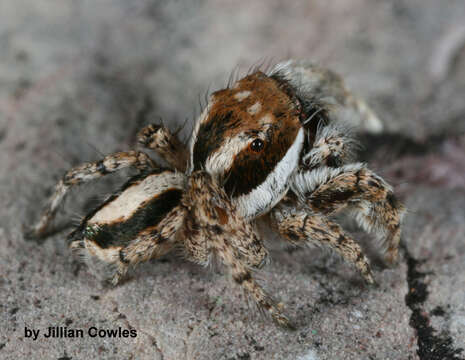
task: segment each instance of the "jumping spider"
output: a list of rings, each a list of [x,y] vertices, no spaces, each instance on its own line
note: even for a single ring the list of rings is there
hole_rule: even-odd
[[[100,275],[106,276],[116,285],[131,265],[159,257],[180,246],[188,259],[203,265],[208,264],[213,253],[226,265],[236,283],[243,287],[262,311],[269,313],[277,324],[290,328],[292,324],[284,312],[282,304],[277,304],[254,279],[253,272],[265,265],[268,253],[256,228],[256,220],[265,218],[287,242],[297,245],[325,244],[357,269],[366,282],[373,283],[369,262],[359,246],[330,216],[347,208],[363,229],[376,235],[384,241],[386,262],[393,265],[397,260],[403,206],[397,201],[390,186],[362,163],[353,162],[356,143],[345,125],[366,122],[376,125],[376,117],[363,101],[353,96],[345,87],[340,77],[328,70],[303,62],[288,61],[279,64],[266,74],[257,70],[224,89],[212,94],[205,109],[196,121],[189,145],[185,145],[165,127],[151,124],[139,132],[138,141],[143,147],[154,150],[166,160],[170,168],[159,167],[146,153],[137,151],[121,152],[109,155],[98,161],[81,165],[68,171],[58,184],[44,213],[31,232],[38,237],[45,237],[60,204],[71,187],[128,167],[136,167],[140,173],[128,181],[122,188],[84,218],[78,228],[69,235],[70,246]]]

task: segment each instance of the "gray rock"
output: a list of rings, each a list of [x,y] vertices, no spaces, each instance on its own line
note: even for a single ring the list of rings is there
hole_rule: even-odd
[[[463,173],[460,160],[461,142],[452,150],[433,148],[434,155],[398,154],[387,163],[385,151],[374,145],[372,166],[394,183],[410,209],[405,226],[406,256],[394,270],[376,269],[379,287],[366,288],[352,269],[319,249],[287,251],[274,247],[272,264],[263,272],[263,282],[272,294],[284,302],[299,328],[295,333],[282,331],[247,307],[243,294],[225,277],[171,256],[139,266],[127,281],[114,288],[104,287],[71,257],[65,243],[66,230],[40,245],[23,240],[22,225],[35,220],[54,183],[70,166],[99,158],[101,154],[134,147],[135,131],[160,116],[173,128],[198,111],[198,100],[210,85],[211,90],[222,87],[237,64],[243,73],[261,59],[305,58],[315,60],[341,73],[355,93],[364,96],[390,130],[399,130],[413,142],[439,133],[446,138],[465,130],[463,97],[465,68],[461,32],[465,9],[461,0],[438,2],[431,0],[384,2],[338,0],[330,3],[250,1],[238,4],[207,1],[178,2],[74,1],[0,1],[0,208],[0,358],[75,358],[130,359],[440,359],[424,355],[439,343],[447,345],[446,354],[464,358],[464,280]],[[48,326],[66,326],[70,328],[136,329],[137,338],[25,339],[25,326],[45,331]],[[57,223],[69,227],[68,218],[75,220],[121,182],[124,174],[84,187],[72,195]],[[417,176],[422,164],[427,164],[427,176]],[[356,233],[367,247],[373,247],[366,236]],[[423,288],[420,298],[412,297],[412,289]],[[433,181],[438,169],[445,169],[440,181]]]
[[[412,321],[419,331],[419,337],[425,343],[419,350],[425,354],[432,352],[445,358],[464,356],[465,342],[465,280],[464,276],[465,260],[465,211],[464,207],[465,199],[465,194],[463,190],[457,191],[439,191],[426,188],[421,188],[414,192],[409,201],[409,207],[416,216],[410,216],[407,222],[405,235],[408,245],[408,252],[409,280],[410,292],[407,302],[413,311]]]

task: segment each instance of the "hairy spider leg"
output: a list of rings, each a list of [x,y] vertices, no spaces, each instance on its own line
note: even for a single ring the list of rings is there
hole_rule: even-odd
[[[229,270],[235,282],[245,290],[255,302],[260,310],[267,311],[278,325],[288,328],[294,327],[283,311],[283,306],[275,302],[256,281],[252,275],[252,268],[262,266],[267,256],[267,252],[251,223],[239,216],[236,209],[222,188],[218,186],[208,173],[198,171],[193,173],[189,181],[189,187],[183,203],[189,211],[185,221],[190,224],[184,231],[186,245],[190,259],[199,263],[205,263],[208,259],[210,253],[215,252]]]
[[[74,168],[68,171],[57,184],[54,192],[47,204],[39,221],[30,230],[27,235],[31,237],[36,237],[40,238],[46,236],[49,229],[50,224],[54,218],[59,207],[72,187],[104,176],[119,170],[129,167],[134,167],[142,171],[155,168],[156,164],[145,153],[137,151],[129,151],[127,152],[120,152],[108,155],[98,161],[85,163]]]
[[[360,163],[356,163],[336,168],[323,167],[310,171],[302,172],[295,175],[292,187],[294,192],[315,212],[327,215],[332,215],[347,207],[353,214],[357,222],[365,231],[373,233],[381,238],[386,249],[385,260],[390,264],[396,263],[401,232],[400,226],[405,210],[403,206],[396,198],[391,187],[380,177]]]
[[[351,237],[344,233],[341,227],[334,222],[327,219],[323,215],[303,210],[296,210],[288,208],[284,205],[278,205],[273,211],[272,215],[279,233],[292,244],[297,246],[310,245],[325,245],[340,255],[346,261],[356,267],[367,283],[374,283],[373,277],[367,257],[363,253],[361,248]]]

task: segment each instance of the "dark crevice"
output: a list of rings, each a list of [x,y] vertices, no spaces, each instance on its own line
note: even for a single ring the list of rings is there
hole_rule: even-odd
[[[7,135],[7,131],[6,128],[2,128],[4,129],[0,129],[0,142],[1,142],[5,139]]]
[[[154,346],[157,352],[162,360],[164,359],[164,355],[161,348],[160,348],[156,339],[155,338],[155,337],[148,333],[139,329],[139,331],[147,336],[150,340],[152,344],[152,346]]]
[[[410,254],[405,245],[402,245],[407,262],[407,278],[409,290],[405,298],[406,305],[411,309],[410,326],[415,329],[417,337],[418,348],[417,353],[421,360],[443,360],[447,359],[454,360],[465,360],[459,355],[463,353],[462,348],[453,349],[453,341],[450,335],[445,331],[438,334],[436,330],[430,325],[430,314],[424,310],[422,306],[429,296],[428,285],[424,278],[429,274],[418,269],[425,261],[416,259]]]
[[[68,356],[65,350],[63,356],[59,357],[58,360],[72,360],[72,357]]]
[[[157,341],[155,337],[149,333],[139,328],[140,329],[137,329],[138,334],[139,332],[147,336],[156,350],[157,352],[160,356],[161,360],[164,360],[164,355],[161,348],[159,346]],[[116,319],[124,321],[129,330],[130,329],[136,329],[136,327],[132,326],[129,321],[127,316],[123,313],[119,311],[117,306],[115,304],[115,308],[112,310],[117,313],[118,313],[118,318]]]

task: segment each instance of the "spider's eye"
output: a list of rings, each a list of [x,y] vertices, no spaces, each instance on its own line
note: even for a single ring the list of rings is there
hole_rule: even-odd
[[[255,139],[250,145],[251,150],[255,152],[260,152],[264,147],[264,142],[260,139]]]

